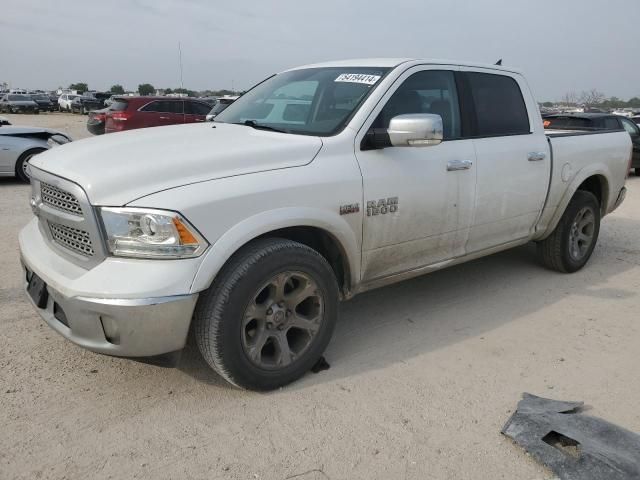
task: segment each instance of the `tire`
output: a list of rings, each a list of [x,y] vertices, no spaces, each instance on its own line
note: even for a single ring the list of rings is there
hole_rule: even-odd
[[[36,155],[46,150],[47,149],[36,148],[25,151],[19,158],[16,163],[15,172],[16,177],[21,181],[25,183],[30,183],[30,179],[27,175],[25,171],[26,165],[31,158]]]
[[[290,383],[301,377],[315,365],[330,341],[337,316],[338,300],[338,286],[333,271],[327,261],[316,251],[300,243],[280,238],[268,238],[254,241],[244,247],[227,262],[208,290],[201,294],[194,315],[194,332],[197,345],[206,362],[221,376],[232,384],[241,388],[264,391],[275,389]],[[290,323],[302,322],[303,330]],[[318,319],[314,321],[304,320],[302,316]],[[284,296],[277,296],[280,290]],[[278,303],[281,298],[287,299]]]
[[[550,269],[565,273],[572,273],[582,269],[591,256],[597,242],[600,226],[600,205],[596,197],[590,192],[578,190],[574,195],[555,229],[551,235],[537,244],[538,254],[543,265]]]
[[[640,167],[635,167],[634,171],[635,175],[636,176],[640,176]]]

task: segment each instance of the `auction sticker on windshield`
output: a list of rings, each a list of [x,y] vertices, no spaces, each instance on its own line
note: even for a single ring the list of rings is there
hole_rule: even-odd
[[[381,78],[380,75],[357,74],[353,73],[343,73],[338,76],[335,80],[335,82],[342,82],[357,83],[369,85],[373,85]]]

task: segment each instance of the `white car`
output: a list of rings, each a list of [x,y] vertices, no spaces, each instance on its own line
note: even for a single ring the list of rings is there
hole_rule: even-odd
[[[19,240],[27,293],[43,319],[62,336],[92,351],[119,356],[153,356],[182,350],[191,327],[200,351],[209,365],[228,381],[243,388],[272,390],[297,379],[316,364],[329,342],[338,315],[338,303],[362,292],[534,241],[545,266],[561,272],[574,272],[585,266],[597,242],[601,218],[616,209],[624,199],[631,156],[631,137],[624,131],[545,133],[539,110],[523,76],[511,68],[455,62],[403,59],[366,59],[312,65],[289,70],[269,78],[242,96],[210,123],[143,129],[88,139],[49,151],[31,160],[33,220],[20,232]]]
[[[58,99],[59,110],[62,111],[71,111],[71,103],[74,99],[79,97],[79,95],[71,94],[62,94]]]
[[[61,132],[53,130],[36,127],[11,126],[5,117],[0,117],[0,177],[15,177],[24,182],[29,182],[28,168],[30,160],[35,156],[54,146],[70,142],[71,138]]]

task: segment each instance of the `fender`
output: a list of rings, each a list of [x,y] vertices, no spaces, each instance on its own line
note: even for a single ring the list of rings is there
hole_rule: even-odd
[[[320,228],[334,237],[343,251],[351,273],[351,287],[355,286],[360,280],[360,246],[359,241],[353,231],[345,220],[332,212],[322,209],[303,207],[286,207],[260,213],[243,220],[232,227],[209,248],[196,274],[190,289],[194,293],[204,290],[210,286],[213,280],[223,266],[235,252],[252,240],[262,235],[282,228],[303,226]]]
[[[543,234],[535,236],[534,240],[543,240],[553,232],[578,188],[587,178],[598,175],[604,177],[606,183],[603,185],[601,210],[603,218],[610,210],[609,201],[610,203],[610,183],[611,173],[609,167],[603,163],[598,163],[586,166],[577,172],[567,187],[560,201],[547,224]],[[547,212],[544,216],[548,217],[551,212]],[[540,224],[544,229],[544,223],[542,220]]]

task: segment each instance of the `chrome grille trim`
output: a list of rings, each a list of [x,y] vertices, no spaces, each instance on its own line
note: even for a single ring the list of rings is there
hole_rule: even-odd
[[[82,230],[51,222],[47,222],[53,238],[55,242],[81,255],[92,256],[95,254],[90,236],[88,232]]]
[[[48,183],[40,182],[40,185],[42,202],[52,207],[74,215],[82,216],[83,212],[77,198],[70,193],[55,186]]]
[[[105,260],[108,254],[97,215],[89,200],[87,194],[81,186],[71,181],[44,171],[32,165],[31,170],[31,181],[32,191],[31,206],[38,219],[39,229],[51,247],[61,256],[80,267],[86,269],[91,269]],[[52,202],[50,198],[44,199],[53,192],[57,194],[52,197],[57,200]],[[55,203],[60,199],[57,195],[63,195],[64,204]]]

